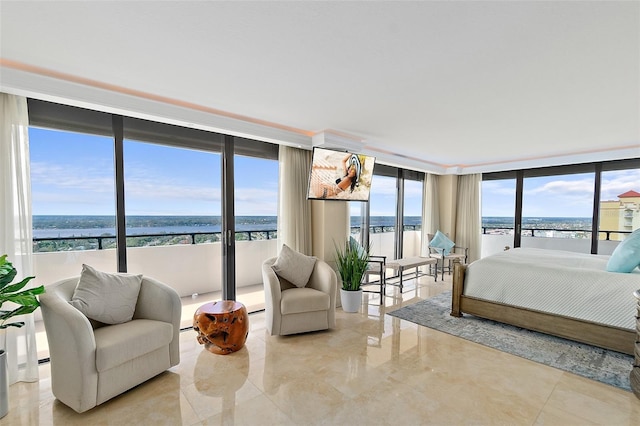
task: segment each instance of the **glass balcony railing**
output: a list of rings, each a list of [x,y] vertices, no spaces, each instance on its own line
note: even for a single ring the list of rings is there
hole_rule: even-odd
[[[33,253],[72,250],[99,250],[116,248],[116,239],[114,235],[103,235],[99,236],[42,237],[34,238]],[[221,232],[190,232],[188,233],[167,233],[127,235],[127,247],[141,247],[186,244],[217,243],[221,241]],[[249,230],[247,231],[237,231],[235,235],[236,241],[248,241],[277,239],[277,230]]]
[[[33,238],[33,252],[37,253],[76,250],[99,250],[116,248],[116,238],[113,234],[96,236],[43,237]],[[187,233],[167,233],[127,235],[127,247],[143,247],[188,244],[216,243],[221,241],[221,232],[189,232]],[[256,241],[277,239],[277,230],[248,230],[235,232],[235,241]],[[395,226],[373,226],[369,228],[372,234],[376,233],[395,232]],[[421,225],[403,225],[403,231],[420,231]],[[360,234],[360,227],[351,227],[351,235]]]
[[[140,234],[127,236],[127,257],[138,265],[145,265],[147,271],[140,271],[169,284],[183,297],[221,290],[221,273],[202,274],[203,268],[215,264],[214,270],[219,272],[222,255],[219,233],[199,233],[167,234]],[[70,237],[34,238],[34,263],[36,279],[34,283],[47,285],[64,278],[79,275],[83,263],[89,264],[100,270],[115,272],[117,254],[114,235],[104,235],[96,237]],[[236,232],[236,284],[237,288],[261,284],[262,280],[260,264],[266,259],[277,255],[277,232],[273,230]],[[420,240],[419,226],[410,226],[405,233],[405,247],[413,255],[418,255],[420,244],[414,240]],[[393,247],[392,231],[379,227],[371,227],[371,233],[377,235],[375,247]],[[351,232],[359,232],[359,228],[352,228]],[[179,263],[172,261],[179,258]]]
[[[552,230],[536,229],[528,234],[522,233],[521,247],[532,248],[537,248],[587,253],[591,253],[591,232],[582,230]],[[481,247],[481,257],[485,257],[513,247],[513,228],[506,228],[483,228],[482,242]],[[631,231],[614,231],[600,230],[600,239],[598,243],[598,254],[605,255],[610,255],[620,242],[616,240],[610,239],[610,235],[625,234],[629,234]],[[578,233],[585,233],[585,237],[577,237],[557,236],[561,232],[565,232],[570,235],[575,232]],[[551,235],[544,232],[555,231]],[[606,235],[606,239],[602,238]]]
[[[547,228],[522,228],[522,237],[537,237],[560,238],[568,238],[591,239],[592,231],[583,229]],[[514,235],[514,227],[492,227],[482,226],[482,235]],[[612,234],[628,234],[632,231],[624,230],[602,230],[598,230],[599,234],[604,235],[603,239],[609,241]]]

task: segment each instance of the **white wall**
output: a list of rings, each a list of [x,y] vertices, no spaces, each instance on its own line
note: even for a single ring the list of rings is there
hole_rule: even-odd
[[[204,293],[221,290],[222,275],[221,270],[221,243],[192,244],[149,247],[127,248],[127,268],[130,273],[141,273],[160,280],[175,289],[182,297],[198,293]],[[48,285],[65,278],[79,275],[83,262],[106,272],[116,272],[116,249],[109,250],[97,250],[38,253],[34,254],[35,285]],[[262,283],[261,266],[263,260],[277,255],[276,240],[262,240],[258,241],[236,241],[236,280],[238,288]]]

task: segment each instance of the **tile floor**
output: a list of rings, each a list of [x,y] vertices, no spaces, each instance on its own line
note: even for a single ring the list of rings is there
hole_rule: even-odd
[[[429,424],[455,425],[466,424],[545,425],[640,425],[640,402],[633,394],[507,354],[389,316],[385,313],[416,300],[432,296],[450,288],[450,280],[434,283],[432,278],[422,277],[417,284],[410,284],[400,296],[393,287],[381,308],[376,295],[366,294],[361,313],[347,314],[338,309],[336,330],[284,337],[267,336],[264,326],[264,313],[252,314],[250,333],[245,349],[227,356],[218,356],[205,351],[196,341],[194,331],[181,333],[181,362],[178,366],[84,414],[78,414],[55,399],[50,391],[50,364],[40,365],[40,381],[36,383],[18,383],[10,386],[10,413],[0,421],[2,425],[281,425],[406,425]],[[186,319],[194,308],[185,306]]]

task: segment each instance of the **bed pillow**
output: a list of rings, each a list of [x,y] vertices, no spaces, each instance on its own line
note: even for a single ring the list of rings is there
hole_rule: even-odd
[[[456,244],[450,240],[445,234],[438,230],[433,238],[429,243],[430,247],[437,248],[442,250],[444,255],[449,255],[451,251]]]
[[[294,251],[285,244],[283,244],[281,251],[272,267],[275,273],[297,287],[301,288],[306,286],[312,273],[316,262],[316,258],[311,256],[307,256],[301,253]]]
[[[142,275],[135,275],[118,273],[114,274],[99,271],[88,265],[83,264],[81,275],[73,295],[69,303],[89,318],[107,324],[117,324],[130,321],[133,317],[141,285]]]
[[[606,270],[610,272],[629,273],[633,271],[636,267],[640,266],[640,228],[633,232],[624,240],[618,245],[612,254],[607,264]]]

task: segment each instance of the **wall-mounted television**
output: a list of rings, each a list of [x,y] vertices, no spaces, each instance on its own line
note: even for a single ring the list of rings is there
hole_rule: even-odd
[[[311,169],[309,175],[308,193],[307,198],[321,200],[368,201],[369,197],[375,161],[375,157],[354,153],[327,149],[315,147],[313,151]]]

